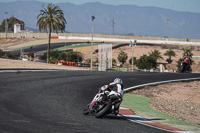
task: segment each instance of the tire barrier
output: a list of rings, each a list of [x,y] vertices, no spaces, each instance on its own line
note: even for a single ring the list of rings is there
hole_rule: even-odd
[[[73,62],[65,61],[58,61],[54,63],[58,65],[59,64],[60,64],[68,66],[76,66],[77,63]]]
[[[81,67],[90,67],[90,64],[80,63],[73,62],[67,61],[58,61],[54,63],[57,65],[63,65],[68,66]]]

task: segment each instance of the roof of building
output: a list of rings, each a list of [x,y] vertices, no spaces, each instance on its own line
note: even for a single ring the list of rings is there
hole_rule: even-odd
[[[22,25],[18,23],[15,23],[17,24],[13,24],[16,25]]]

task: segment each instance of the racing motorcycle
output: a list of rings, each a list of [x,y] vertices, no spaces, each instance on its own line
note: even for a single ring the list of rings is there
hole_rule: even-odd
[[[189,72],[190,70],[190,60],[187,58],[185,58],[181,63],[181,70],[182,74],[184,72]]]
[[[97,118],[101,118],[106,115],[109,114],[111,114],[113,112],[112,107],[115,104],[122,101],[122,99],[115,94],[118,92],[112,91],[105,91],[99,90],[99,91],[93,99],[91,103],[87,105],[83,112],[84,115],[92,114],[93,115]]]

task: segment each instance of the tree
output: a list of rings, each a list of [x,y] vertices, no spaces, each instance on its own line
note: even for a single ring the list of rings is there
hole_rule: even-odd
[[[50,52],[51,31],[52,33],[52,31],[58,33],[58,31],[59,31],[63,32],[65,29],[65,24],[67,23],[64,17],[64,13],[63,12],[59,6],[56,6],[51,3],[49,4],[48,5],[46,10],[43,6],[43,10],[40,10],[40,14],[37,16],[38,22],[37,20],[37,24],[39,27],[39,28],[40,33],[43,29],[44,31],[49,33],[48,43],[47,54],[47,62],[49,63],[50,55],[49,50]]]
[[[119,62],[121,62],[123,65],[125,63],[128,57],[127,53],[126,53],[122,51],[121,51],[118,56],[117,58]]]
[[[149,52],[149,56],[153,57],[156,61],[159,59],[163,59],[163,57],[162,57],[160,52],[158,51],[160,50],[156,50]]]
[[[176,55],[174,51],[170,49],[164,53],[164,55],[170,57],[166,60],[170,65],[172,62],[172,58],[171,60],[172,55],[174,58]]]
[[[141,59],[137,59],[136,63],[137,61],[136,66],[140,69],[145,69],[150,70],[152,68],[156,68],[157,64],[156,59],[151,56],[144,55],[139,58]]]
[[[22,21],[14,17],[10,17],[12,18],[7,19],[8,27],[8,32],[14,32],[14,24],[18,23],[21,24],[21,29],[23,30],[25,25],[26,24]],[[0,32],[4,32],[5,30],[5,19],[4,19],[0,26]]]
[[[193,55],[193,54],[190,49],[186,49],[188,48],[184,49],[183,53],[184,51],[183,55],[184,57],[186,52],[191,58]]]

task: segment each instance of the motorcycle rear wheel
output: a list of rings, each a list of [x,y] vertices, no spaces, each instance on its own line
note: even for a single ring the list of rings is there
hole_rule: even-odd
[[[98,109],[95,113],[95,117],[97,118],[101,118],[105,115],[110,111],[112,107],[112,103],[110,102],[105,102],[105,103],[104,107],[99,110]]]

